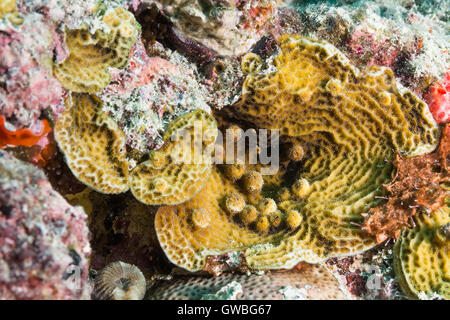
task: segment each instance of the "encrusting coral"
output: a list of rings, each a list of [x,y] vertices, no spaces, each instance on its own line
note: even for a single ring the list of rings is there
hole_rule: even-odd
[[[100,272],[95,279],[95,293],[97,297],[103,300],[141,300],[144,298],[146,291],[146,281],[144,276],[138,267],[119,261],[110,264],[100,271]]]
[[[69,167],[75,176],[86,185],[100,192],[109,194],[122,193],[129,189],[137,199],[147,204],[177,204],[190,199],[201,189],[210,175],[212,164],[212,153],[217,134],[217,126],[213,117],[203,110],[197,109],[182,116],[171,122],[164,137],[165,144],[162,149],[150,152],[149,160],[142,162],[130,172],[125,145],[125,135],[108,115],[102,111],[102,102],[96,96],[85,94],[74,94],[67,101],[67,109],[57,122],[55,126],[55,137],[59,147],[63,152]]]
[[[30,129],[26,128],[18,130],[13,132],[8,130],[5,126],[5,118],[0,114],[0,149],[7,145],[20,146],[32,146],[36,144],[40,139],[51,131],[50,125],[46,119],[42,120],[42,129],[39,134],[33,133]]]
[[[100,91],[109,84],[111,76],[108,68],[112,67],[121,69],[125,67],[129,57],[131,48],[138,39],[139,31],[138,25],[133,15],[125,9],[121,7],[116,7],[107,11],[101,20],[106,25],[106,30],[96,30],[93,34],[86,27],[78,29],[66,31],[65,41],[70,53],[68,57],[61,63],[55,65],[53,70],[55,76],[65,88],[74,92],[85,93],[94,93]]]
[[[364,74],[351,65],[345,56],[330,44],[292,35],[285,35],[279,38],[280,53],[265,65],[257,67],[258,60],[252,53],[250,58],[244,57],[247,76],[243,85],[241,101],[225,110],[233,118],[263,129],[280,129],[281,138],[302,146],[305,158],[297,173],[297,182],[291,187],[293,193],[277,204],[284,221],[278,224],[277,219],[267,219],[260,215],[255,224],[246,225],[229,214],[222,204],[227,195],[240,192],[238,185],[228,180],[219,172],[215,172],[203,190],[190,201],[174,207],[161,207],[156,215],[155,226],[162,248],[173,263],[192,271],[202,269],[206,256],[239,250],[244,251],[248,265],[255,269],[291,268],[300,261],[318,263],[328,258],[356,254],[376,245],[375,238],[363,231],[359,226],[363,219],[361,213],[378,204],[383,193],[381,185],[391,179],[394,156],[397,151],[405,156],[414,156],[432,151],[437,146],[439,129],[426,105],[409,91],[398,86],[390,69],[372,66]],[[264,178],[264,186],[244,188],[246,200],[253,204],[265,197],[265,185],[284,191],[286,186],[280,180],[281,172],[274,177]],[[211,216],[211,222],[206,229],[193,229],[189,219],[194,208],[205,208]],[[258,165],[248,169],[257,173]],[[274,225],[266,224],[272,220]]]
[[[388,191],[387,202],[376,207],[370,209],[367,214],[363,214],[365,218],[362,228],[369,233],[375,235],[378,243],[382,242],[389,238],[398,238],[401,230],[415,223],[411,219],[417,212],[424,211],[429,213],[434,211],[441,207],[448,192],[445,188],[445,184],[450,184],[450,165],[449,161],[450,147],[450,125],[447,124],[442,131],[440,143],[437,149],[431,153],[419,156],[409,158],[403,157],[397,154],[394,163],[396,167],[396,173],[392,181],[382,187]]]
[[[203,186],[211,173],[212,161],[212,154],[217,136],[217,127],[215,119],[205,111],[198,109],[178,118],[170,123],[164,137],[165,145],[162,149],[150,152],[150,159],[140,164],[131,172],[130,183],[130,190],[136,198],[146,204],[179,204],[193,197]]]
[[[114,121],[103,112],[101,107],[102,103],[97,97],[86,94],[72,94],[71,98],[66,101],[67,109],[56,123],[54,129],[55,137],[59,147],[64,153],[67,164],[75,176],[85,184],[102,193],[121,193],[128,190],[128,165],[125,152],[125,136]]]
[[[412,298],[428,299],[436,298],[450,300],[450,257],[449,253],[450,247],[450,206],[445,206],[429,215],[423,214],[415,217],[416,225],[414,228],[407,229],[402,232],[399,239],[395,244],[394,257],[394,265],[401,287],[406,294]]]

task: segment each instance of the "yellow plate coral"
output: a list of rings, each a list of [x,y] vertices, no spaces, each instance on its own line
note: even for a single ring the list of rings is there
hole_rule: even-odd
[[[66,101],[67,109],[56,123],[55,128],[55,138],[64,154],[69,168],[80,181],[99,192],[109,194],[121,193],[130,189],[135,197],[143,203],[155,205],[164,204],[176,204],[189,200],[201,189],[211,173],[212,161],[212,153],[217,134],[217,124],[213,117],[203,110],[198,109],[181,116],[170,123],[164,137],[165,143],[163,149],[150,152],[150,159],[136,166],[133,171],[129,174],[129,162],[127,158],[124,133],[118,126],[102,109],[102,103],[100,99],[93,95],[75,93]],[[181,135],[176,141],[171,141],[175,134]]]
[[[81,182],[102,193],[121,193],[128,190],[128,163],[125,150],[125,135],[120,129],[117,124],[102,111],[102,101],[94,96],[86,94],[72,94],[71,99],[67,99],[66,103],[67,109],[55,124],[54,132],[59,148],[63,151],[67,163],[72,172]]]
[[[396,242],[394,250],[394,264],[396,273],[403,291],[409,296],[413,298],[433,298],[436,294],[439,298],[450,300],[450,207],[445,206],[430,215],[422,214],[416,217],[416,227],[404,230],[401,234],[400,239]]]
[[[110,78],[109,67],[121,68],[125,67],[129,57],[130,50],[138,38],[139,28],[137,23],[133,15],[125,9],[121,7],[117,7],[106,12],[102,20],[108,30],[98,30],[93,34],[86,28],[66,31],[65,41],[70,53],[68,57],[61,63],[54,66],[54,74],[64,87],[74,92],[85,93],[94,93],[99,91],[109,84]]]
[[[398,86],[390,69],[370,66],[363,74],[351,65],[346,57],[332,45],[292,35],[286,35],[279,38],[280,53],[265,65],[259,57],[252,54],[245,56],[242,65],[246,76],[241,101],[227,109],[232,117],[259,128],[280,129],[282,138],[301,144],[304,162],[297,174],[297,180],[290,188],[292,193],[276,204],[287,221],[272,232],[267,233],[271,219],[278,226],[276,219],[259,217],[254,231],[249,228],[221,205],[228,194],[239,192],[238,187],[215,173],[202,192],[187,203],[174,207],[162,207],[156,217],[156,229],[162,246],[171,261],[189,270],[200,270],[206,256],[236,250],[244,250],[249,266],[256,269],[290,268],[300,261],[316,263],[332,257],[351,255],[367,250],[375,245],[375,238],[362,231],[359,225],[362,221],[361,213],[378,204],[383,193],[381,185],[389,181],[393,170],[392,162],[396,152],[409,156],[430,152],[437,146],[439,130],[426,105],[409,91]],[[190,216],[199,208],[204,208],[211,215],[210,224],[206,227],[195,226]],[[255,210],[245,209],[250,214]]]
[[[211,173],[212,161],[212,153],[217,136],[217,125],[215,119],[204,111],[199,109],[178,118],[170,123],[164,137],[165,143],[164,147],[160,150],[150,152],[150,160],[142,163],[133,170],[131,174],[130,185],[131,191],[136,198],[144,203],[153,205],[162,204],[179,204],[193,197],[203,186]]]

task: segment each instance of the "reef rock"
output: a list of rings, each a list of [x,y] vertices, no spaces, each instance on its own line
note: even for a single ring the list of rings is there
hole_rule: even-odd
[[[84,299],[89,298],[90,289],[87,280],[88,269],[87,262],[91,250],[89,243],[86,221],[87,217],[81,207],[72,207],[57,193],[53,190],[43,172],[29,164],[19,161],[4,151],[0,151],[0,299]]]

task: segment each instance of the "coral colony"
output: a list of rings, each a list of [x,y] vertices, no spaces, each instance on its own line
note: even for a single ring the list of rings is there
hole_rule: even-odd
[[[450,299],[450,1],[378,0],[291,1],[275,0],[85,0],[0,0],[0,299],[82,299],[129,300],[192,299],[204,300],[275,299]]]

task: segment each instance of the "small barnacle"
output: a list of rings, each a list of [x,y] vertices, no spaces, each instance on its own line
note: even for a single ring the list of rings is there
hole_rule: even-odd
[[[391,95],[390,93],[386,91],[383,91],[379,93],[379,100],[382,105],[386,106],[390,104],[391,102]]]
[[[257,219],[256,224],[256,228],[258,232],[262,233],[266,233],[268,232],[270,227],[270,223],[268,217],[266,216],[261,216]]]
[[[245,190],[249,193],[255,193],[261,191],[262,188],[264,183],[262,176],[259,172],[255,171],[248,171],[243,177],[243,183]]]
[[[288,155],[289,159],[293,161],[298,161],[302,160],[305,154],[304,148],[299,144],[294,144],[289,148]]]
[[[260,56],[254,53],[246,53],[248,54],[244,55],[241,61],[241,68],[244,74],[256,73],[260,71],[262,66],[262,62]]]
[[[310,190],[310,186],[308,181],[306,179],[302,178],[300,179],[299,179],[293,184],[291,189],[293,194],[302,199],[306,197],[308,194]]]
[[[303,218],[301,214],[296,210],[292,210],[287,214],[286,218],[286,222],[287,226],[291,229],[294,229],[298,227],[302,222]]]
[[[206,228],[211,222],[211,216],[207,209],[201,208],[197,208],[192,210],[192,220],[194,224],[197,228]]]
[[[310,101],[313,94],[313,92],[306,89],[302,90],[299,90],[297,93],[297,95],[303,103],[306,103]]]
[[[246,170],[246,168],[245,164],[234,164],[230,165],[225,165],[224,168],[224,172],[227,177],[232,180],[237,180],[241,178],[244,174]]]
[[[249,224],[253,222],[257,219],[258,215],[258,210],[252,205],[246,205],[239,215],[241,221],[245,224]]]
[[[227,196],[225,200],[225,207],[228,212],[233,215],[234,214],[241,212],[244,208],[246,203],[244,198],[241,194],[237,193],[232,193]]]
[[[276,211],[277,209],[277,205],[275,201],[273,199],[269,198],[262,198],[258,203],[257,208],[260,213],[264,215],[268,215]]]
[[[277,210],[276,211],[272,213],[269,217],[269,219],[270,225],[276,228],[280,226],[282,221],[283,215],[281,211]]]
[[[146,291],[146,281],[144,276],[138,267],[120,261],[118,262],[114,262],[102,269],[95,280],[95,292],[98,298],[104,300],[141,300],[144,298]]]
[[[342,84],[340,80],[335,78],[331,78],[327,83],[325,87],[333,96],[339,95],[339,94],[342,90]]]

